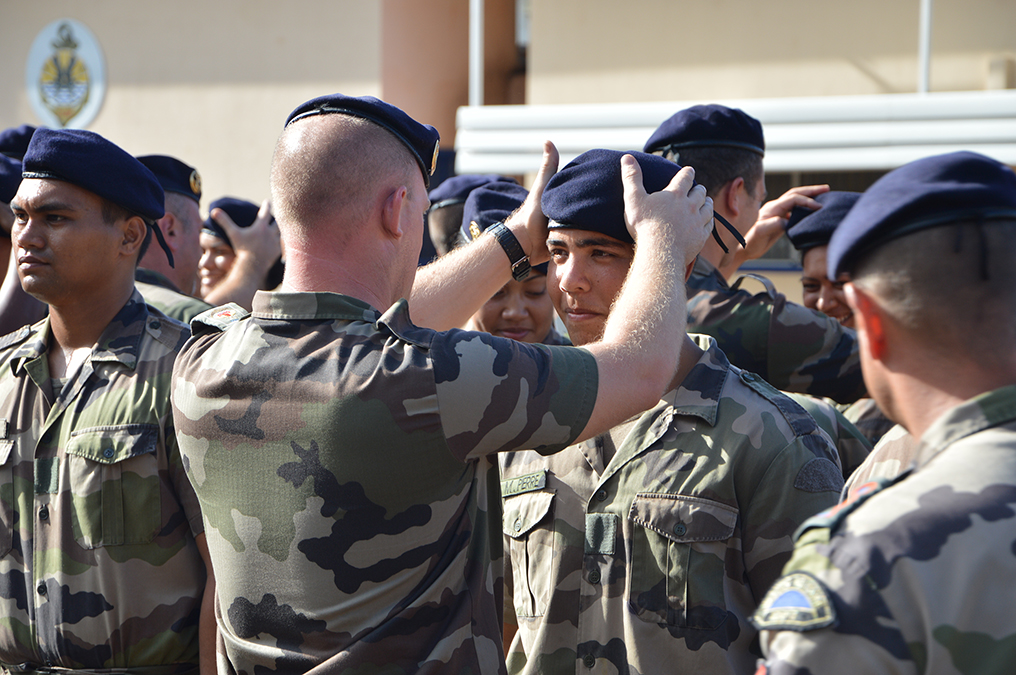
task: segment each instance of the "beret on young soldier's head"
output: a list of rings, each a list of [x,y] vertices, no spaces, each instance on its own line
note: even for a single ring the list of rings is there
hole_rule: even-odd
[[[793,246],[800,251],[828,244],[834,231],[862,194],[857,192],[829,191],[813,198],[823,206],[817,210],[798,206],[793,209],[788,220],[787,235]]]
[[[550,220],[549,229],[578,229],[598,232],[627,243],[635,243],[625,224],[623,186],[620,159],[625,154],[633,155],[641,168],[643,184],[647,194],[664,190],[682,167],[659,156],[633,151],[626,152],[601,149],[594,149],[579,155],[551,178],[542,198],[542,210]]]
[[[23,159],[31,139],[36,130],[35,126],[24,124],[17,127],[9,128],[0,133],[0,154],[15,159],[19,160]]]
[[[430,178],[436,167],[439,148],[439,134],[434,127],[422,124],[413,119],[402,110],[375,97],[352,97],[337,93],[312,99],[302,104],[290,113],[285,123],[286,127],[297,121],[311,116],[330,114],[342,114],[366,119],[386,129],[408,148],[420,166],[426,187],[430,187]]]
[[[232,244],[224,229],[211,216],[211,212],[217,208],[223,210],[237,226],[243,228],[250,227],[256,219],[259,212],[259,206],[249,201],[231,197],[222,197],[212,202],[209,206],[209,216],[203,221],[202,231],[224,240],[232,247]]]
[[[69,182],[88,191],[152,222],[159,220],[164,214],[164,192],[154,174],[134,157],[100,135],[86,130],[68,129],[55,130],[43,127],[35,130],[22,163],[23,179],[51,179]]]
[[[165,192],[172,192],[184,195],[199,203],[201,198],[201,178],[196,169],[173,157],[161,155],[148,155],[136,157],[138,160],[153,172]]]
[[[515,181],[510,178],[496,174],[464,174],[451,177],[445,180],[428,194],[431,205],[431,210],[438,209],[465,202],[470,193],[481,186],[496,182],[504,182],[515,184]]]
[[[651,153],[662,151],[666,153],[683,148],[716,146],[742,149],[764,155],[765,147],[762,125],[758,120],[739,109],[714,104],[693,106],[679,111],[662,123],[651,136],[644,146],[644,152]]]
[[[22,165],[21,161],[0,155],[0,202],[8,205],[16,194],[22,179]]]
[[[922,230],[970,220],[1016,219],[1016,175],[1009,167],[981,154],[967,151],[961,151],[920,159],[893,170],[874,183],[856,202],[834,233],[830,241],[827,256],[829,278],[834,278],[844,272],[850,273],[863,255],[894,239]]]

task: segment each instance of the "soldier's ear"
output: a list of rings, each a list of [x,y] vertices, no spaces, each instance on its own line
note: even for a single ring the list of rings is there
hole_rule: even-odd
[[[844,291],[847,301],[853,312],[861,349],[867,350],[871,358],[880,361],[884,359],[887,353],[886,330],[886,317],[884,312],[873,296],[862,289],[849,282],[844,287]]]
[[[408,189],[404,186],[400,186],[391,192],[385,200],[382,206],[381,217],[383,228],[389,236],[397,239],[401,237],[404,232],[403,218],[407,217],[404,212],[408,207]]]
[[[737,218],[741,211],[740,193],[741,189],[748,190],[743,177],[738,176],[732,180],[726,185],[721,193],[720,197],[723,201],[723,205],[727,214],[729,214],[728,219],[732,219]]]
[[[135,215],[125,220],[122,231],[122,240],[120,246],[125,255],[130,256],[134,256],[141,247],[147,233],[147,226],[141,217]]]

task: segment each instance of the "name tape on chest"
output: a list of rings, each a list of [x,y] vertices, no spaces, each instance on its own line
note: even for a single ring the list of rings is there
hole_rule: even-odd
[[[544,489],[546,486],[546,470],[540,471],[506,479],[501,481],[501,492],[503,499],[515,495]]]

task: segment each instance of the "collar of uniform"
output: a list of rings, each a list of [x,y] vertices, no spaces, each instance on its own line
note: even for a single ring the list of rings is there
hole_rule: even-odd
[[[664,394],[656,406],[640,416],[629,432],[628,437],[641,439],[637,445],[624,442],[604,470],[603,480],[665,436],[677,416],[691,416],[698,417],[710,426],[714,426],[718,415],[719,397],[729,369],[729,364],[711,336],[691,335],[693,339],[704,351],[690,373],[680,385]],[[579,447],[592,467],[598,461],[599,453],[595,446],[595,439],[590,439]]]
[[[698,256],[693,267],[691,278],[696,279],[698,283],[696,285],[700,288],[707,286],[723,289],[730,288],[726,280],[716,267],[702,257]]]
[[[179,289],[166,277],[162,274],[152,270],[138,267],[135,271],[135,281],[150,284],[180,293]]]
[[[671,425],[674,416],[694,416],[701,419],[710,426],[714,426],[717,418],[720,394],[729,371],[729,365],[724,354],[718,348],[714,339],[708,336],[695,334],[690,336],[703,351],[695,365],[680,385],[664,394],[657,405],[637,423],[637,429],[649,424],[646,432],[638,431],[652,439],[646,445],[661,437]]]
[[[136,287],[131,297],[109,324],[101,335],[91,356],[91,361],[113,361],[118,362],[131,369],[136,367],[140,353],[141,343],[149,317],[148,307]]]
[[[92,361],[113,361],[118,362],[131,369],[136,367],[143,333],[150,313],[140,293],[135,289],[131,297],[102,333],[90,357]],[[23,375],[26,364],[46,353],[50,336],[50,317],[48,316],[32,327],[31,338],[16,349],[9,359],[13,374],[17,376]]]
[[[46,353],[50,331],[49,325],[50,319],[48,315],[32,326],[26,341],[16,347],[9,360],[11,370],[14,376],[19,377],[26,375],[26,365]]]
[[[415,326],[410,319],[408,304],[405,299],[400,299],[387,310],[377,321],[378,327],[384,327],[401,340],[423,348],[430,348],[434,334],[432,330]]]
[[[688,415],[700,417],[711,426],[715,425],[718,414],[718,408],[722,389],[730,370],[730,365],[714,339],[705,335],[693,334],[689,336],[703,352],[696,363],[680,385],[666,394],[664,398],[673,410],[675,415]]]
[[[923,466],[938,454],[957,441],[984,430],[1016,420],[1016,385],[1011,385],[981,394],[949,410],[937,419],[926,431],[920,440],[916,461],[918,467]]]
[[[379,312],[367,303],[352,297],[335,293],[319,292],[277,292],[257,291],[253,299],[251,315],[255,318],[283,320],[311,320],[330,319],[354,321],[376,322],[380,316]]]

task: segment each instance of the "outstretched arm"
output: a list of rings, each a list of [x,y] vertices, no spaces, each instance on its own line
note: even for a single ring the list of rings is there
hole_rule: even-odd
[[[481,236],[470,244],[454,250],[418,270],[410,299],[413,322],[439,331],[461,326],[496,292],[512,278],[509,262],[502,248],[492,236]],[[528,197],[521,207],[506,220],[505,225],[516,237],[533,265],[549,260],[546,244],[548,219],[543,215],[540,201],[546,185],[557,170],[559,158],[556,147],[548,140],[544,145],[544,153],[542,163]]]

